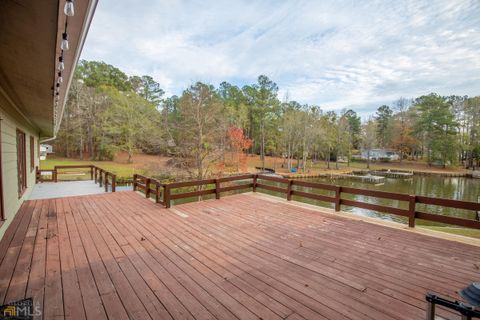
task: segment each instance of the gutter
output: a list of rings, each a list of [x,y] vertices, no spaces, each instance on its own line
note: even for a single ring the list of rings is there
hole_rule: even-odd
[[[54,140],[57,136],[56,135],[56,133],[53,137],[41,139],[40,138],[39,143],[42,143]]]

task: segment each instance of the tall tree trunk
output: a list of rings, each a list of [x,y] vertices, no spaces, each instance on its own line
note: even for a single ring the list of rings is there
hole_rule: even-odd
[[[370,149],[368,149],[367,154],[367,169],[370,169]]]
[[[87,144],[88,146],[88,151],[90,159],[94,159],[93,148],[93,134],[92,130],[91,123],[89,123],[87,129],[88,140]]]
[[[80,160],[83,160],[83,134],[80,135],[79,150],[79,156]]]
[[[327,160],[327,169],[330,169],[330,159],[331,149],[332,148],[328,147]]]
[[[70,158],[70,153],[69,140],[70,134],[70,123],[68,111],[69,108],[65,108],[65,113],[66,111],[65,118],[66,127],[65,142],[65,154],[67,158]]]
[[[261,129],[261,134],[262,138],[261,145],[261,156],[262,166],[262,170],[265,170],[265,132],[264,123],[262,120]]]

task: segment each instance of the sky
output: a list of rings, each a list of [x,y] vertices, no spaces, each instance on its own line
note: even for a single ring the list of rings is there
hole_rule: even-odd
[[[241,86],[255,83],[258,75],[265,74],[279,85],[279,100],[287,99],[320,106],[325,110],[338,110],[352,108],[363,115],[373,113],[381,104],[390,104],[400,97],[411,98],[434,92],[444,95],[480,95],[480,0],[465,0],[323,1],[253,0],[249,1],[215,0],[188,1],[184,0],[100,0],[82,54],[82,59],[103,61],[119,68],[130,75],[151,75],[161,86],[168,95],[180,95],[185,88],[198,81],[219,85],[223,80]]]

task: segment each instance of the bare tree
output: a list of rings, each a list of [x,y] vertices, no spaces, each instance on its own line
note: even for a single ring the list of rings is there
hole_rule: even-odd
[[[221,124],[222,116],[222,107],[217,95],[211,86],[199,82],[185,90],[179,102],[179,114],[181,121],[178,122],[176,128],[178,138],[176,142],[177,155],[181,160],[185,169],[198,179],[203,179],[210,174],[213,166],[221,157],[221,140],[225,133]]]
[[[364,125],[362,129],[362,143],[363,147],[367,150],[367,167],[369,170],[370,166],[370,153],[372,149],[376,146],[377,142],[377,126],[374,120],[373,119],[369,119]]]

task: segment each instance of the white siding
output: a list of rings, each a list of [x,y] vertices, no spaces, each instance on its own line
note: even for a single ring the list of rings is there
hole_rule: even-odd
[[[30,136],[34,137],[35,146],[34,150],[35,156],[35,166],[39,165],[38,149],[37,145],[39,141],[39,135],[37,131],[24,120],[20,117],[12,115],[12,112],[6,113],[3,103],[7,103],[0,97],[1,141],[2,163],[3,193],[5,221],[0,228],[0,239],[17,212],[24,200],[28,199],[35,183],[35,170],[31,170],[30,165]],[[26,147],[26,160],[27,182],[27,188],[20,199],[18,196],[17,159],[16,132],[17,128],[25,133]]]

